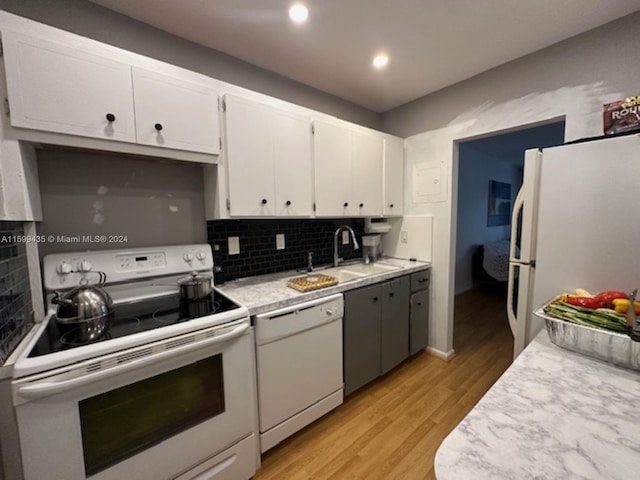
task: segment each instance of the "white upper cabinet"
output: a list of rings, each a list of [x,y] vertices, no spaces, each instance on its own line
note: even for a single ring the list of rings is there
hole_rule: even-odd
[[[228,173],[229,215],[234,216],[308,216],[312,215],[311,200],[311,124],[308,118],[279,110],[271,106],[228,94],[225,98],[225,161]]]
[[[205,86],[178,79],[140,68],[132,67],[137,142],[143,144],[204,153],[219,154],[220,150],[218,100],[217,92]]]
[[[404,190],[403,186],[404,182],[404,142],[402,138],[387,136],[384,140],[384,191],[383,196],[384,205],[383,212],[385,216],[403,215],[403,210]]]
[[[133,98],[130,66],[75,49],[12,32],[3,32],[3,42],[11,124],[16,127],[130,142],[135,142]]]
[[[312,202],[312,180],[311,161],[312,155],[311,122],[309,118],[282,111],[275,111],[273,121],[274,161],[275,175],[275,208],[277,216],[309,216],[313,215]]]
[[[382,163],[383,145],[381,136],[360,132],[338,124],[316,121],[314,125],[314,163],[315,185],[316,215],[321,216],[380,216],[382,212]]]
[[[207,85],[201,76],[187,72],[184,78],[177,78],[138,67],[84,50],[7,31],[3,33],[5,63],[11,122],[14,127],[106,140],[111,140],[206,154],[219,154],[220,146],[218,99],[216,91]]]
[[[382,173],[383,141],[380,135],[352,132],[352,162],[351,166],[352,182],[352,198],[357,216],[380,216],[382,212]]]
[[[313,145],[316,212],[316,216],[355,216],[357,211],[351,197],[351,160],[352,144],[351,131],[335,124],[315,120]]]

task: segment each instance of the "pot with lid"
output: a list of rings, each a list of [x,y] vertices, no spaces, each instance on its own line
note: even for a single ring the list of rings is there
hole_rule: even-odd
[[[113,316],[113,302],[109,294],[102,288],[106,280],[106,274],[102,272],[93,272],[100,275],[100,282],[96,285],[89,285],[86,277],[82,279],[79,286],[62,295],[57,291],[51,303],[57,304],[56,321],[62,334],[72,333],[74,342],[89,342],[99,339],[108,332]]]
[[[190,276],[178,281],[180,288],[180,311],[181,317],[190,319],[200,317],[211,313],[213,309],[213,301],[212,297],[213,291],[211,275],[195,272],[193,272]]]

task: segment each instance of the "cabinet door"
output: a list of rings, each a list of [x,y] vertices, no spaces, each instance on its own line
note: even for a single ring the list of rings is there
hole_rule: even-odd
[[[8,31],[3,33],[3,42],[11,122],[12,126],[103,139],[135,142],[135,134],[131,70],[128,65],[82,51]]]
[[[380,325],[381,317],[381,311],[380,307],[382,295],[382,287],[378,285],[372,286],[344,293],[345,306],[344,327],[344,367],[345,395],[349,394],[366,384],[380,375],[381,369],[381,329]]]
[[[311,123],[308,118],[274,110],[273,127],[275,177],[275,212],[277,216],[309,216],[313,214],[312,207],[311,142]]]
[[[352,132],[352,163],[351,167],[352,201],[355,207],[350,211],[359,216],[382,216],[382,168],[383,142],[381,137],[359,132]]]
[[[398,215],[403,215],[403,198],[404,193],[403,189],[404,169],[404,141],[400,138],[390,137],[386,137],[384,141],[384,166],[383,170],[384,184],[384,203],[383,214],[387,216]]]
[[[410,333],[410,354],[412,355],[426,348],[428,344],[429,312],[429,289],[413,293],[411,296]]]
[[[220,149],[218,99],[216,91],[206,86],[135,67],[132,67],[137,143],[203,153],[218,154]]]
[[[275,214],[273,146],[273,114],[267,106],[241,98],[228,95],[225,98],[225,138],[226,158],[229,184],[230,216],[258,216],[267,215],[271,216]]]
[[[381,366],[383,375],[409,356],[409,318],[410,286],[409,275],[386,282],[382,287],[381,352]]]
[[[357,209],[353,204],[351,197],[351,133],[348,129],[332,124],[314,121],[313,156],[315,188],[316,216],[351,216],[356,215]]]

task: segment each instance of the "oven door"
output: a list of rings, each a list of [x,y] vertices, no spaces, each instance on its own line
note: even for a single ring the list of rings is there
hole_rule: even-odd
[[[253,361],[251,328],[246,320],[126,350],[45,374],[15,381],[13,387],[24,472],[27,480],[88,478],[97,480],[133,478],[155,480],[172,477],[191,468],[251,435],[256,429],[255,371]]]

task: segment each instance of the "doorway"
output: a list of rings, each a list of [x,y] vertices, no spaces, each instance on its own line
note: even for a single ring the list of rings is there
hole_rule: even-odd
[[[542,125],[526,127],[521,129],[458,142],[458,160],[454,292],[454,312],[470,298],[488,304],[502,304],[506,323],[507,277],[511,231],[511,216],[515,198],[522,184],[525,150],[533,148],[545,148],[564,144],[565,119]],[[454,317],[454,330],[457,323]]]

